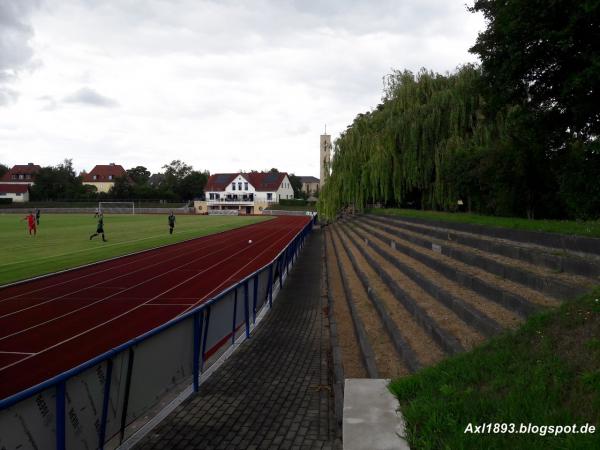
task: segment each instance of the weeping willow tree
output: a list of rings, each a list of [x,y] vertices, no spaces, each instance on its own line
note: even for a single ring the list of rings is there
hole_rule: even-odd
[[[344,206],[351,205],[361,211],[368,203],[377,202],[401,204],[411,199],[422,208],[451,210],[461,198],[469,195],[469,181],[464,179],[465,166],[457,167],[457,160],[468,164],[470,156],[490,147],[492,141],[496,142],[502,131],[502,118],[498,115],[492,122],[484,114],[484,101],[479,92],[480,69],[468,64],[452,74],[442,75],[424,70],[415,75],[409,71],[396,72],[386,77],[382,103],[373,111],[359,115],[335,142],[330,176],[320,195],[320,213],[331,218]]]

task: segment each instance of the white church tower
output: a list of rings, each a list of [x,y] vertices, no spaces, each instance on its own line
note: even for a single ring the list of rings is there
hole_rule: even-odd
[[[331,141],[331,136],[327,134],[325,125],[325,133],[320,136],[320,182],[319,187],[322,188],[326,181],[330,173],[331,153],[332,146]]]

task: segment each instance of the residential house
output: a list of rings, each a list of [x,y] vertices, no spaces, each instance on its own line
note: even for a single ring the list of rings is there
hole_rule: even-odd
[[[272,204],[277,203],[282,199],[294,199],[294,193],[287,173],[281,172],[253,172],[249,173],[224,173],[211,175],[205,187],[205,201],[195,203],[200,213],[209,212],[213,210],[237,210],[239,214],[260,214],[262,210]]]
[[[20,203],[29,201],[29,185],[25,183],[0,183],[0,199],[12,199],[12,202],[16,202]]]
[[[109,165],[97,165],[88,173],[84,175],[82,181],[84,185],[91,185],[96,187],[98,192],[107,192],[114,186],[116,179],[127,175],[127,173],[123,167],[114,163],[110,163]]]
[[[4,183],[13,184],[20,184],[33,185],[35,181],[35,177],[37,173],[41,170],[40,166],[33,163],[29,163],[26,165],[16,165],[11,168],[7,173],[5,173],[0,182]]]

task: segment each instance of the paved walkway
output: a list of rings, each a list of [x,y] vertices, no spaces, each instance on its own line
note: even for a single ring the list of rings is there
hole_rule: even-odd
[[[321,272],[321,231],[315,229],[274,305],[249,341],[244,342],[237,351],[202,385],[198,394],[191,397],[176,409],[137,445],[136,449],[327,449],[340,448],[340,434],[335,422],[333,402],[329,351],[330,347],[327,318],[323,313],[327,300],[321,298],[320,284]]]

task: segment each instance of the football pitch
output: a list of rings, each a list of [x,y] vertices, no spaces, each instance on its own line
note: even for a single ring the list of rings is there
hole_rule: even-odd
[[[92,214],[42,214],[36,237],[29,236],[26,222],[21,214],[0,214],[0,286],[12,282],[66,269],[130,253],[236,228],[269,219],[265,217],[251,216],[211,216],[177,215],[174,233],[170,236],[166,214],[146,215],[104,214],[104,228],[107,242],[102,242],[100,235],[90,241],[89,236],[95,232],[97,221]]]

